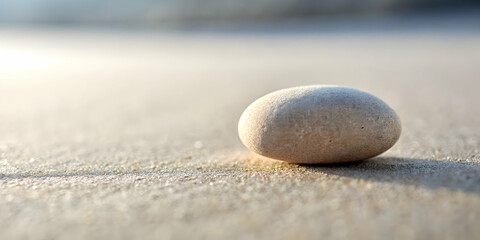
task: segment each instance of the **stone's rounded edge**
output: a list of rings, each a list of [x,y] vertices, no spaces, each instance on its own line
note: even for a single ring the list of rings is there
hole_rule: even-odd
[[[390,149],[397,143],[401,136],[402,131],[402,127],[400,118],[393,108],[390,107],[387,103],[373,95],[372,96],[376,98],[377,98],[379,102],[383,103],[386,108],[387,108],[389,113],[387,117],[386,118],[390,119],[390,126],[389,128],[385,128],[385,130],[390,130],[390,132],[385,136],[387,137],[384,142],[383,140],[384,145],[382,149],[379,150],[376,154],[366,159],[375,157],[384,153]]]
[[[239,120],[237,129],[239,137],[242,143],[249,149],[258,154],[263,155],[259,152],[259,148],[257,146],[261,145],[261,134],[262,128],[258,128],[258,125],[265,120],[257,115],[256,121],[255,122],[251,115],[256,113],[252,113],[255,109],[255,108],[258,103],[258,99],[250,104],[242,114]]]
[[[379,155],[385,152],[395,145],[395,143],[399,140],[402,130],[400,119],[396,112],[387,104],[382,100],[372,94],[357,89],[333,85],[309,85],[278,90],[261,97],[248,106],[241,116],[238,125],[238,131],[240,139],[246,147],[256,153],[265,157],[292,163],[301,164],[326,164],[345,163],[359,161],[371,158]],[[278,153],[271,149],[267,149],[264,144],[266,132],[268,134],[268,127],[271,116],[277,111],[281,110],[283,103],[290,101],[292,92],[298,96],[299,93],[317,90],[327,88],[335,88],[332,90],[343,90],[339,93],[348,95],[350,90],[357,97],[363,98],[368,97],[367,101],[372,101],[383,106],[380,110],[393,123],[391,133],[387,134],[388,139],[384,139],[382,148],[372,151],[368,154],[352,155],[343,156],[342,158],[325,158],[320,157],[315,160],[292,155],[293,154]]]
[[[402,126],[400,118],[396,112],[392,109],[390,108],[392,112],[392,115],[394,119],[394,134],[392,134],[391,144],[390,145],[384,152],[391,148],[392,147],[397,143],[401,136],[402,132]]]

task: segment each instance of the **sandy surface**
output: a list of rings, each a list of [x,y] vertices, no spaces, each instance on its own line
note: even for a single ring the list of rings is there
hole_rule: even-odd
[[[408,31],[382,33],[276,34],[242,34],[222,33],[198,34],[178,33],[174,34],[49,30],[16,30],[2,29],[0,37],[0,239],[356,239],[474,239],[480,237],[480,34]],[[402,136],[394,147],[380,157],[353,164],[318,166],[288,164],[256,156],[241,145],[236,132],[238,118],[246,106],[258,97],[277,89],[306,84],[339,84],[367,91],[385,100],[400,116],[403,126]]]

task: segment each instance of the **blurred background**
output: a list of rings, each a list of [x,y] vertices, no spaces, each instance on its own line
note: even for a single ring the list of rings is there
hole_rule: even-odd
[[[81,1],[75,0],[47,0],[43,1],[29,0],[20,0],[16,1],[2,0],[0,4],[0,21],[5,24],[54,24],[71,25],[75,24],[92,25],[125,26],[151,26],[149,27],[214,25],[219,23],[228,24],[267,22],[278,21],[288,19],[307,19],[318,18],[322,20],[349,18],[353,16],[372,16],[384,18],[394,15],[402,15],[414,13],[431,14],[435,12],[455,12],[476,9],[477,11],[480,5],[476,0],[365,0],[358,1],[350,0],[343,1],[325,0],[318,1],[310,0],[249,0],[245,1],[235,0],[143,0],[134,1],[122,0],[104,0],[100,1],[90,0]]]

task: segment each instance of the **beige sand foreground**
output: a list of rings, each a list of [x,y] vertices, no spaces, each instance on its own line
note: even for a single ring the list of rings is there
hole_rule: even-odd
[[[47,30],[4,30],[0,35],[0,239],[372,239],[476,239],[480,238],[480,35],[461,33],[422,33],[286,35],[168,34]],[[402,120],[403,130],[399,143],[381,157],[349,165],[313,166],[289,164],[259,157],[249,152],[241,145],[236,132],[238,118],[246,106],[260,96],[277,89],[305,84],[337,84],[361,89],[380,97],[396,110]]]

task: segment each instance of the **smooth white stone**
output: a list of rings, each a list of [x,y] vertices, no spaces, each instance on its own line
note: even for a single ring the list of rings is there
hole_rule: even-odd
[[[350,88],[334,86],[317,85],[290,88],[281,90],[265,95],[254,102],[245,110],[240,119],[238,129],[240,138],[247,148],[263,156],[294,163],[335,163],[355,161],[370,158],[380,154],[391,148],[400,137],[401,129],[400,121],[396,113],[384,102],[371,94]]]

